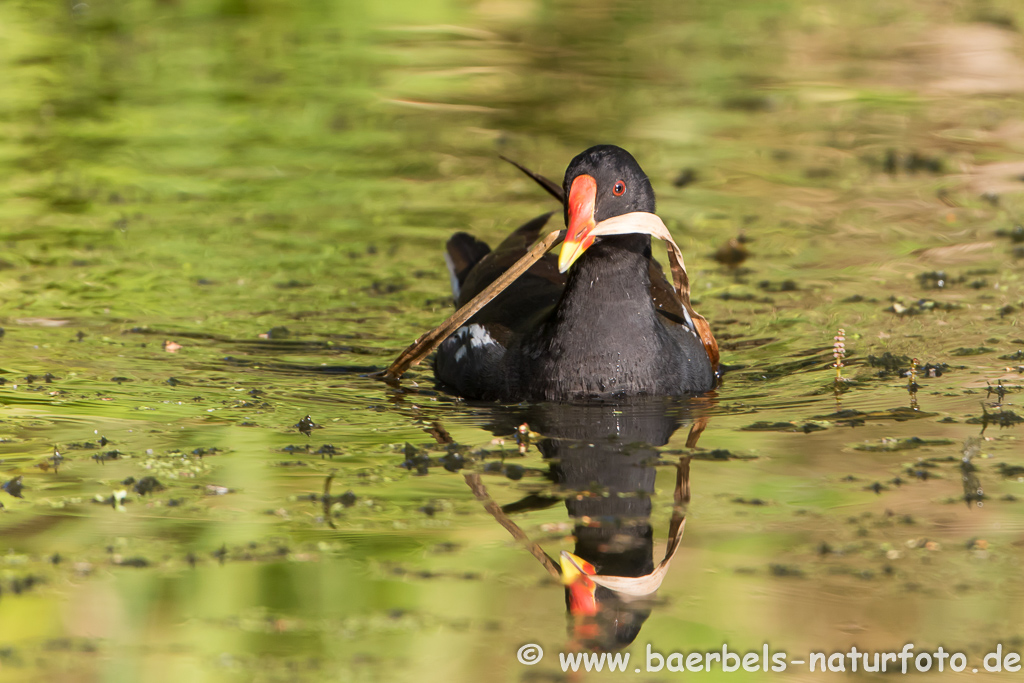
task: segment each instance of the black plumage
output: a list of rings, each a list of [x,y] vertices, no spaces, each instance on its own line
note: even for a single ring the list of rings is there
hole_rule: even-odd
[[[678,296],[651,255],[651,237],[643,233],[589,238],[586,231],[601,220],[638,211],[655,213],[655,196],[647,176],[629,153],[612,145],[593,146],[572,160],[566,172],[563,187],[565,221],[569,228],[560,263],[568,275],[559,272],[559,260],[549,253],[438,347],[434,374],[443,386],[466,398],[509,401],[530,400],[566,401],[591,397],[646,395],[681,395],[712,389],[716,380],[711,362],[701,340],[688,321]],[[493,251],[465,232],[451,237],[446,248],[458,306],[462,306],[526,253],[545,228],[552,214],[543,215],[516,230]]]

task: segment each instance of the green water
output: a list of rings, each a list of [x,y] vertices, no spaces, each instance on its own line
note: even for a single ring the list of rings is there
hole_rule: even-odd
[[[647,643],[660,652],[720,649],[814,651],[933,649],[962,650],[975,668],[996,643],[1022,650],[1024,466],[1020,404],[1024,245],[1011,237],[1024,218],[1024,9],[1010,0],[824,3],[774,2],[319,2],[147,0],[72,4],[20,0],[0,5],[0,485],[0,681],[361,681],[564,680],[556,655],[575,643],[561,587],[474,496],[475,474],[498,504],[550,499],[510,518],[551,556],[574,548],[575,529],[563,501],[613,499],[604,488],[559,486],[535,440],[520,454],[512,432],[524,420],[574,457],[588,447],[613,467],[648,447],[651,561],[663,558],[678,459],[691,454],[686,535],[630,651],[640,667]],[[711,321],[730,371],[715,396],[689,404],[577,413],[554,407],[469,405],[436,389],[426,364],[395,388],[366,377],[451,311],[442,243],[454,230],[468,230],[491,242],[555,204],[528,179],[496,158],[503,153],[557,180],[574,154],[601,141],[629,148],[653,180],[661,214],[685,253],[698,310]],[[750,256],[734,273],[711,258],[727,240],[743,233]],[[948,366],[911,395],[902,376],[911,359]],[[605,678],[661,680],[677,676],[754,680],[760,673],[633,673]],[[832,338],[847,333],[843,391],[835,392]],[[544,646],[545,661],[528,668],[515,659],[525,642]],[[694,420],[707,423],[694,449],[686,445]],[[296,427],[306,414],[318,425],[307,437]],[[807,677],[807,666],[792,666],[779,679]],[[1008,394],[986,393],[1001,379]]]

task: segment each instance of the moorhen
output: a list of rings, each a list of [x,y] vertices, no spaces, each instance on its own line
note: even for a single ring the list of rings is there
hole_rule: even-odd
[[[633,212],[655,213],[655,197],[650,181],[634,158],[624,148],[600,144],[577,155],[567,167],[562,188],[567,232],[557,262],[552,254],[546,255],[440,345],[435,358],[435,374],[440,383],[458,395],[474,399],[509,401],[568,401],[585,398],[642,395],[680,395],[704,392],[714,388],[716,378],[712,363],[688,313],[657,262],[652,260],[650,234],[629,234],[595,237],[592,232],[598,222]],[[550,212],[519,227],[494,250],[467,233],[456,233],[448,242],[446,256],[457,306],[461,307],[527,252],[551,216]]]

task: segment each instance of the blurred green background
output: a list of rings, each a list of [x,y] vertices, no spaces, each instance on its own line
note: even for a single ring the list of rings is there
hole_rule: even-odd
[[[1017,0],[533,2],[526,0],[347,2],[136,0],[71,3],[9,0],[0,4],[0,448],[0,664],[3,681],[361,681],[564,680],[554,653],[568,647],[563,592],[474,499],[461,474],[433,466],[426,477],[401,467],[409,453],[444,453],[428,433],[442,427],[475,458],[525,466],[524,480],[484,473],[499,504],[545,489],[543,459],[533,448],[520,457],[496,407],[468,405],[434,388],[428,366],[415,370],[398,390],[365,377],[451,310],[442,244],[453,231],[469,230],[493,244],[525,220],[558,206],[496,155],[503,154],[559,181],[570,158],[593,143],[615,143],[630,150],[653,180],[661,214],[686,254],[698,309],[710,320],[733,372],[701,413],[709,420],[697,450],[686,449],[686,429],[671,436],[665,459],[695,453],[687,536],[632,652],[713,649],[806,651],[946,646],[969,654],[975,667],[996,642],[1020,650],[1024,527],[1020,410],[1024,235],[1024,7]],[[565,507],[560,505],[515,518],[550,554],[573,547]],[[671,506],[674,469],[659,466],[653,517],[657,561]],[[913,358],[947,367],[911,397],[899,373]],[[742,233],[750,256],[737,270],[716,262],[715,250]],[[845,328],[849,384],[834,392],[833,335]],[[517,664],[514,653],[525,642],[541,643],[549,656],[535,668]],[[318,497],[331,473],[334,500],[327,519]],[[295,427],[307,413],[320,426],[307,437]],[[985,494],[964,502],[968,472]],[[706,678],[749,679],[763,675],[718,672]],[[1001,380],[1010,391],[998,401],[987,389]],[[797,680],[810,674],[795,668],[775,677]],[[147,475],[163,488],[136,490]]]

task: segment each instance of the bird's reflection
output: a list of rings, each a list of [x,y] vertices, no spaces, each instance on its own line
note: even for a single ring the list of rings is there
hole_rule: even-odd
[[[689,494],[689,457],[677,453],[666,459],[659,450],[682,425],[691,425],[686,447],[694,447],[707,421],[702,415],[707,399],[637,399],[627,403],[598,403],[582,405],[542,404],[524,407],[500,415],[490,427],[495,434],[508,435],[524,422],[538,435],[534,441],[548,463],[548,475],[554,486],[542,495],[534,494],[502,507],[491,499],[479,474],[466,474],[467,483],[488,512],[539,560],[546,570],[564,584],[571,638],[578,647],[607,651],[620,649],[632,643],[650,614],[653,599],[680,544]],[[574,525],[575,547],[572,553],[562,552],[557,563],[513,521],[514,514],[549,507],[563,502]],[[676,470],[673,513],[669,523],[667,548],[663,560],[655,564],[655,546],[651,515],[657,466],[672,466]]]

